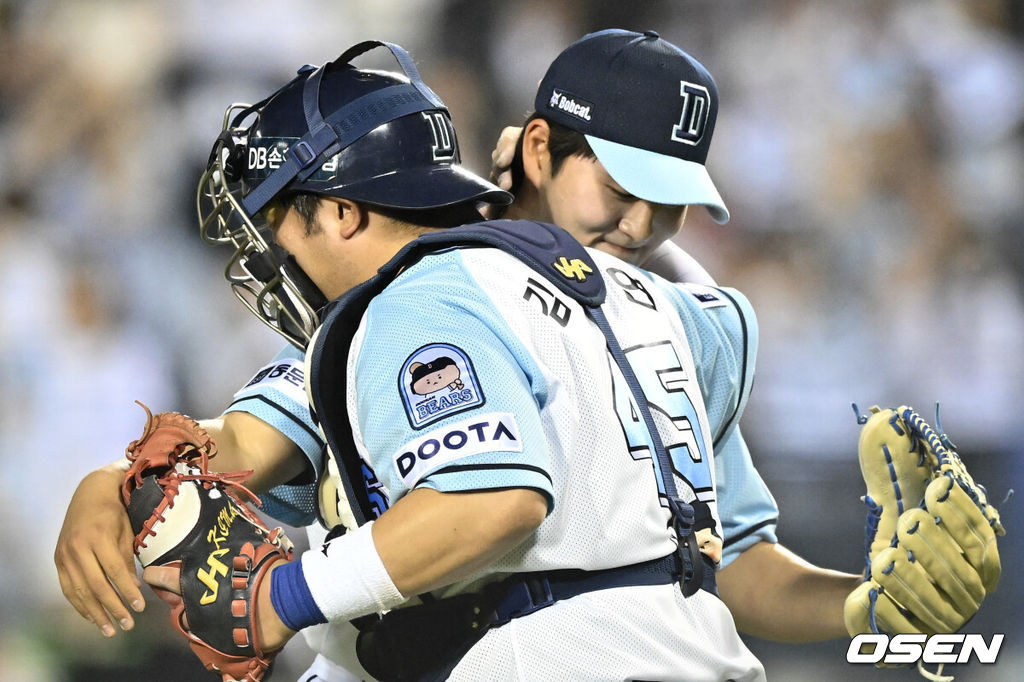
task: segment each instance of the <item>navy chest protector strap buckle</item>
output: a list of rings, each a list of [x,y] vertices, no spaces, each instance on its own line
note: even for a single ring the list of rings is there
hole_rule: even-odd
[[[363,315],[371,300],[385,289],[402,271],[428,254],[455,248],[494,247],[509,253],[544,275],[564,293],[582,305],[604,335],[611,355],[622,372],[646,425],[656,457],[656,471],[667,499],[679,545],[677,553],[681,564],[681,582],[684,595],[690,596],[700,589],[704,579],[704,567],[694,530],[697,520],[694,506],[680,499],[673,476],[671,459],[661,439],[641,387],[601,309],[606,293],[602,277],[571,276],[562,270],[566,263],[578,265],[566,272],[596,272],[596,266],[585,249],[563,229],[545,223],[501,220],[473,224],[425,234],[408,244],[373,277],[328,305],[324,312],[322,325],[309,352],[311,365],[310,389],[313,405],[331,450],[336,458],[343,485],[357,523],[361,525],[375,517],[379,508],[371,503],[364,483],[363,462],[354,445],[351,426],[347,416],[346,377],[348,352]]]

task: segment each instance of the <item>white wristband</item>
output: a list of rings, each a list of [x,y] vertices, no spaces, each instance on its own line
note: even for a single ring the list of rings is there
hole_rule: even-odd
[[[376,549],[372,536],[372,521],[326,543],[323,549],[313,548],[303,554],[301,560],[303,572],[310,593],[319,608],[328,621],[349,620],[372,613],[388,611],[403,602],[405,598],[394,585]]]

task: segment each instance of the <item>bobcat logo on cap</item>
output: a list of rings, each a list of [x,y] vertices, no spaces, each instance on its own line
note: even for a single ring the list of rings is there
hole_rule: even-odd
[[[680,94],[683,99],[683,107],[678,123],[672,127],[671,140],[694,146],[699,144],[704,134],[710,109],[711,99],[708,89],[703,86],[680,80]]]
[[[561,110],[570,115],[585,121],[590,122],[592,117],[591,112],[593,108],[593,104],[569,93],[555,89],[553,89],[551,97],[549,101],[549,108]]]

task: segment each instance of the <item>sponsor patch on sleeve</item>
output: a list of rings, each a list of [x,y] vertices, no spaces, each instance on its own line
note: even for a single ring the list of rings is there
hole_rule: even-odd
[[[488,452],[522,452],[523,448],[517,423],[512,413],[490,413],[476,416],[429,432],[407,443],[393,455],[393,462],[399,476],[408,488],[412,489],[426,473],[460,459]]]
[[[701,308],[707,309],[708,308],[719,307],[727,305],[726,299],[715,288],[697,284],[687,283],[686,287],[697,301]]]
[[[294,358],[284,358],[275,361],[262,368],[243,388],[236,392],[236,396],[255,391],[263,393],[270,389],[277,389],[296,402],[302,404],[306,403],[305,384],[305,376],[303,364],[303,360]]]
[[[444,417],[485,404],[485,398],[471,361],[467,354],[459,348],[450,344],[436,343],[421,347],[406,359],[398,376],[399,388],[407,416],[412,427],[419,429]]]

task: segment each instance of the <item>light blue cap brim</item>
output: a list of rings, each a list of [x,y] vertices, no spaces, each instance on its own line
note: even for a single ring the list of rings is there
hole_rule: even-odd
[[[584,135],[597,158],[611,176],[624,190],[637,197],[654,203],[676,205],[704,205],[715,222],[725,224],[731,216],[704,165],[697,163],[609,141],[589,135]]]

